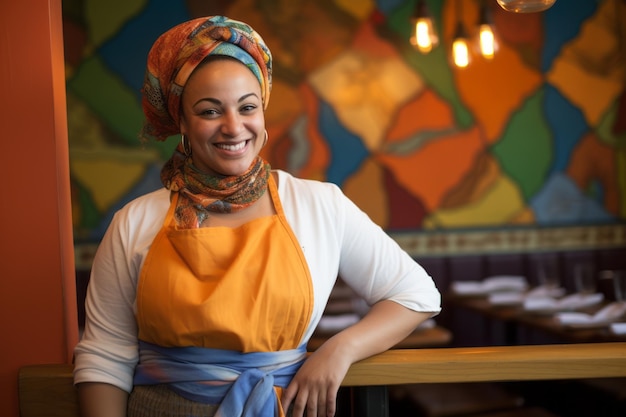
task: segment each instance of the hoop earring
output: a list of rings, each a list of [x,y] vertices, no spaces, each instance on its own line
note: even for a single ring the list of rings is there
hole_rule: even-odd
[[[186,139],[185,135],[183,134],[181,134],[181,144],[183,151],[184,155],[188,157],[191,156],[192,151],[191,148],[190,144]]]
[[[268,133],[266,129],[265,130],[265,136],[264,141],[262,147],[265,147],[266,143],[267,145],[268,139]]]

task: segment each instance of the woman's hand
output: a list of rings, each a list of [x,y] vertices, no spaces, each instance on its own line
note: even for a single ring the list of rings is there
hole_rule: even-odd
[[[355,362],[389,349],[402,340],[422,322],[431,317],[433,313],[414,312],[392,301],[386,300],[375,304],[367,314],[357,323],[330,338],[306,360],[282,395],[282,403],[285,411],[293,404],[292,417],[302,417],[306,409],[307,417],[330,417],[335,416],[337,392],[350,366]]]
[[[302,417],[306,411],[306,417],[334,417],[336,410],[336,403],[337,395],[340,385],[353,361],[345,352],[341,352],[341,346],[330,340],[310,355],[296,374],[289,385],[283,393],[282,402],[285,412],[293,402],[292,417]]]

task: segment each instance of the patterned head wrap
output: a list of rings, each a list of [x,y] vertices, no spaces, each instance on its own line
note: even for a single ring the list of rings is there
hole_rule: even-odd
[[[182,91],[194,69],[209,55],[221,55],[235,58],[247,66],[254,74],[260,83],[263,106],[267,108],[271,87],[272,59],[270,51],[259,34],[246,24],[223,16],[215,16],[195,19],[176,26],[161,35],[154,43],[149,53],[146,73],[142,91],[143,95],[142,106],[146,118],[140,137],[144,139],[155,139],[161,141],[180,132],[180,111]]]

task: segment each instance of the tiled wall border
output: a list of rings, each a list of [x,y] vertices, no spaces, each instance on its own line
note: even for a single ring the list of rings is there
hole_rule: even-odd
[[[400,246],[412,256],[417,258],[422,257],[500,253],[517,253],[549,251],[578,250],[600,248],[624,248],[626,257],[626,225],[607,225],[605,226],[591,226],[569,227],[503,229],[462,231],[414,232],[390,233]],[[93,243],[75,244],[75,254],[76,270],[89,270],[97,245]]]
[[[508,253],[575,250],[624,247],[626,257],[626,225],[603,225],[601,226],[578,226],[566,227],[502,229],[487,230],[424,232],[405,232],[390,235],[413,257],[463,255],[497,253]]]

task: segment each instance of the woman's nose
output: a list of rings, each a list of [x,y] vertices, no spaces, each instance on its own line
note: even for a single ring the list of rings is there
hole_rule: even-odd
[[[222,125],[222,133],[229,136],[237,136],[243,129],[243,123],[241,119],[240,115],[235,112],[229,112],[225,114]]]

